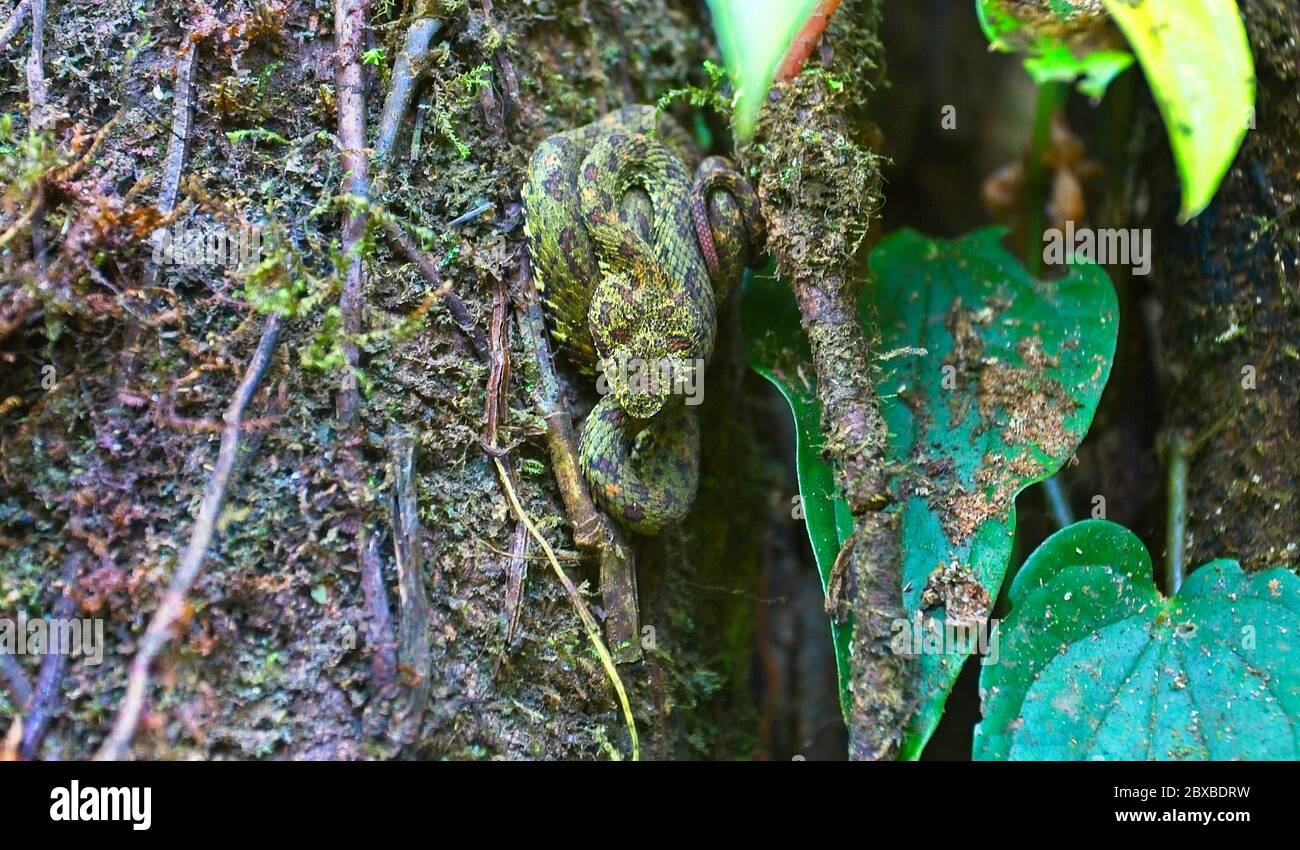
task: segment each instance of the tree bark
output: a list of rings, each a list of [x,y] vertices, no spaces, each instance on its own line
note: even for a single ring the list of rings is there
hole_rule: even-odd
[[[1250,571],[1300,562],[1300,427],[1300,213],[1300,49],[1300,8],[1288,0],[1240,0],[1256,65],[1258,89],[1255,124],[1209,208],[1183,227],[1174,223],[1179,193],[1173,169],[1163,165],[1148,187],[1156,229],[1154,277],[1164,314],[1160,323],[1167,408],[1166,426],[1179,441],[1193,445],[1187,479],[1187,516],[1184,534],[1188,570],[1219,556],[1236,558]],[[1167,164],[1169,153],[1162,147],[1152,155]]]

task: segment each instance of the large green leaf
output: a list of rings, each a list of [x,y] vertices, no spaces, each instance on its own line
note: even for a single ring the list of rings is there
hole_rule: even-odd
[[[852,531],[852,519],[844,502],[836,499],[833,471],[821,458],[823,440],[820,428],[820,409],[808,341],[801,329],[798,309],[786,283],[774,277],[771,263],[766,272],[746,275],[741,318],[748,358],[753,369],[776,386],[792,409],[796,432],[796,469],[799,491],[798,511],[791,507],[792,520],[802,513],[823,587],[827,591],[832,568],[842,544]],[[842,706],[846,712],[850,699],[849,643],[852,626],[830,621],[836,656]]]
[[[817,6],[818,0],[707,0],[722,56],[736,89],[735,124],[738,137],[744,141],[752,134],[761,107],[773,82],[778,67],[794,39]]]
[[[1117,339],[1118,304],[1105,272],[1095,265],[1077,265],[1061,281],[1037,281],[999,244],[1004,230],[990,227],[952,242],[929,239],[909,230],[884,239],[871,255],[879,325],[885,351],[911,345],[927,352],[886,362],[880,390],[890,434],[891,460],[900,465],[894,479],[901,512],[904,602],[909,614],[968,622],[986,617],[1003,581],[1013,543],[1015,498],[1023,489],[1054,474],[1072,455],[1089,428],[1111,368]],[[919,658],[921,704],[903,743],[903,757],[917,757],[940,719],[943,705],[965,659],[963,654],[923,654]]]
[[[1244,25],[1235,0],[1104,0],[1106,7],[1137,54],[1164,119],[1181,178],[1183,195],[1180,217],[1184,221],[1200,213],[1208,205],[1236,155],[1251,122],[1256,85],[1253,61]]]
[[[1216,560],[1193,572],[1173,599],[1163,599],[1154,586],[1150,556],[1136,535],[1111,522],[1091,520],[1074,524],[1049,538],[1031,555],[1011,586],[1012,612],[996,631],[997,662],[985,665],[981,678],[985,717],[975,731],[974,756],[983,759],[1296,759],[1300,753],[1300,578],[1284,568],[1248,577],[1234,560]]]
[[[1071,456],[1089,426],[1111,367],[1117,331],[1117,307],[1113,290],[1101,269],[1085,264],[1058,282],[1035,281],[999,243],[1004,231],[994,227],[948,243],[905,230],[884,239],[870,257],[875,284],[864,294],[861,310],[876,309],[884,354],[880,392],[890,435],[891,483],[901,512],[903,596],[909,614],[942,621],[952,606],[958,620],[982,619],[1000,587],[1010,555],[1016,494],[1051,475]],[[825,505],[834,481],[820,454],[815,378],[791,293],[782,281],[757,275],[746,285],[741,314],[751,363],[777,385],[792,404],[800,432],[799,481],[811,538],[824,578],[846,533],[843,526],[833,535],[835,507]],[[959,653],[920,656],[920,708],[902,746],[904,757],[917,757],[936,725],[966,653]],[[841,676],[847,672],[847,653],[840,652]]]

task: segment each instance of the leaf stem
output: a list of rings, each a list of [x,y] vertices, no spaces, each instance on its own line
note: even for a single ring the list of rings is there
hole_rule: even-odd
[[[1043,488],[1055,522],[1059,529],[1064,529],[1075,522],[1075,518],[1059,474],[1044,481]]]
[[[1171,437],[1169,452],[1167,514],[1166,519],[1166,549],[1163,593],[1168,598],[1178,593],[1185,576],[1187,508],[1187,486],[1189,462],[1194,449],[1183,434],[1176,434]]]
[[[1065,99],[1068,90],[1063,83],[1051,82],[1039,86],[1030,151],[1026,165],[1025,201],[1026,207],[1025,249],[1026,267],[1034,277],[1038,277],[1042,269],[1042,235],[1044,227],[1044,206],[1046,185],[1043,155],[1050,140],[1052,118]]]

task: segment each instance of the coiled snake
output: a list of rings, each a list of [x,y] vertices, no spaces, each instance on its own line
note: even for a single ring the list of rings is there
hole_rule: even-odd
[[[579,445],[579,459],[594,500],[622,524],[638,533],[653,534],[684,519],[693,504],[699,476],[700,432],[695,412],[674,389],[673,380],[701,381],[698,371],[714,351],[718,307],[733,289],[743,265],[758,260],[765,238],[755,192],[723,157],[705,159],[692,180],[681,158],[667,145],[677,129],[651,106],[628,106],[586,126],[549,137],[533,152],[523,190],[526,234],[553,336],[579,369],[590,375],[601,369],[610,389],[588,416]]]

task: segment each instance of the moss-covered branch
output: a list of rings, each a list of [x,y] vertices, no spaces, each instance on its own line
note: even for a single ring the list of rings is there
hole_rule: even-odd
[[[865,142],[865,108],[869,95],[881,77],[881,47],[875,35],[880,10],[876,0],[846,2],[828,27],[823,61],[809,65],[798,77],[776,84],[771,101],[760,118],[754,142],[743,154],[756,182],[769,230],[769,245],[798,302],[816,368],[826,452],[838,471],[838,484],[855,518],[855,534],[849,544],[847,590],[855,619],[853,687],[854,703],[850,724],[851,756],[863,759],[893,758],[906,718],[906,661],[889,650],[890,624],[903,615],[897,537],[885,481],[886,429],[876,394],[875,327],[862,327],[857,307],[862,276],[860,252],[880,202],[879,160]]]

